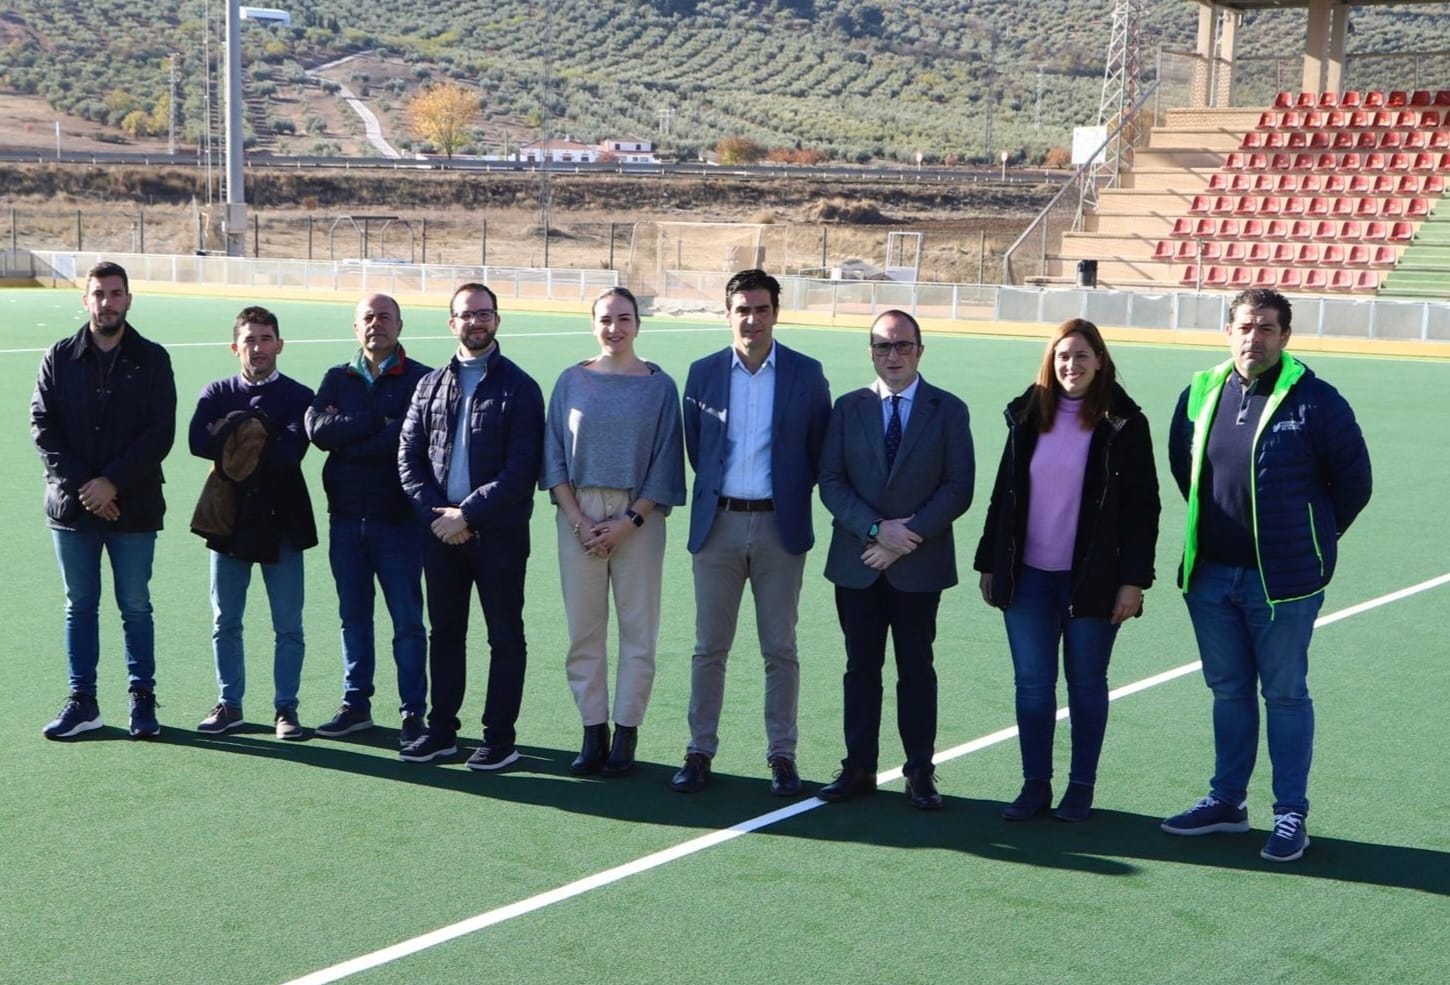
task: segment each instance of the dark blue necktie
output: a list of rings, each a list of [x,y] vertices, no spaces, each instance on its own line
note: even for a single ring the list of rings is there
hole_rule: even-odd
[[[893,465],[901,444],[903,432],[899,409],[900,395],[892,394],[891,399],[891,417],[885,432],[885,450],[887,469],[889,473]]]

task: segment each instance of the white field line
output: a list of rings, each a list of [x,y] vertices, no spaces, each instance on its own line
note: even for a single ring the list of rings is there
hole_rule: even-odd
[[[823,806],[825,802],[814,797],[706,834],[556,888],[289,981],[283,985],[324,985],[396,961],[436,946],[544,908],[669,863]],[[1449,573],[1318,618],[1314,626],[1319,628],[1449,583]],[[1195,661],[1110,691],[1110,700],[1118,700],[1196,672],[1202,663]],[[934,759],[939,764],[1015,738],[1019,730],[1013,725],[938,753]],[[878,785],[902,778],[900,767],[877,774]],[[1056,713],[1059,720],[1067,718],[1068,710],[1063,708]]]
[[[505,335],[504,341],[510,344],[536,338],[565,337],[592,337],[592,332],[587,330],[539,332],[523,332]],[[723,326],[719,328],[659,328],[651,326],[646,329],[646,334],[682,334],[719,333],[723,338],[726,332]],[[291,346],[323,344],[356,344],[356,337],[350,336],[345,338],[325,339],[301,339],[285,338],[284,342]],[[203,342],[178,342],[162,343],[166,349],[207,347],[230,347],[228,343],[223,339]],[[0,349],[0,355],[44,354],[49,347]],[[421,335],[409,334],[402,341],[429,341],[454,339],[453,335]]]

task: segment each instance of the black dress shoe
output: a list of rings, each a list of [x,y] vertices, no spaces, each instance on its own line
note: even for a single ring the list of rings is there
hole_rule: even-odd
[[[584,726],[581,750],[570,766],[570,773],[574,775],[586,775],[597,773],[604,765],[608,755],[610,738],[608,723]]]
[[[912,806],[921,810],[941,810],[945,804],[934,783],[934,772],[931,767],[905,772],[905,792]]]
[[[711,769],[709,757],[701,753],[687,753],[683,767],[672,777],[671,786],[674,791],[681,793],[693,793],[702,790],[709,780]]]
[[[831,803],[844,801],[856,796],[874,794],[876,790],[876,777],[874,771],[846,765],[837,775],[833,781],[820,789],[816,795],[822,800]]]
[[[1050,809],[1053,795],[1050,782],[1046,780],[1028,780],[1024,784],[1019,794],[1015,800],[1002,809],[1001,816],[1008,821],[1026,821],[1046,812]]]
[[[793,760],[782,756],[776,756],[769,761],[772,777],[770,787],[771,794],[780,797],[790,797],[799,796],[802,791],[802,782]]]
[[[615,725],[614,738],[608,757],[601,770],[603,777],[619,777],[631,773],[635,767],[635,756],[637,741],[637,727]]]

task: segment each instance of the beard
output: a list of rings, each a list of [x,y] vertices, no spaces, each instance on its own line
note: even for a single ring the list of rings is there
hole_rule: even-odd
[[[101,319],[105,316],[92,319],[91,327],[93,332],[104,337],[113,337],[121,331],[125,324],[125,315],[115,315],[110,323]]]
[[[459,336],[459,340],[462,346],[475,354],[483,352],[493,344],[496,335],[493,331],[482,333],[464,331]]]

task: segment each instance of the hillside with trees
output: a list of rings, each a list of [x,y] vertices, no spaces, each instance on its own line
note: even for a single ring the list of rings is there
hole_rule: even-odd
[[[255,149],[295,154],[365,153],[348,114],[337,110],[336,94],[344,84],[370,104],[395,144],[406,150],[439,150],[408,127],[409,105],[429,85],[453,82],[476,91],[480,113],[451,152],[495,154],[547,132],[589,142],[627,134],[650,138],[669,156],[693,156],[733,138],[739,146],[834,160],[995,160],[999,151],[1033,164],[1070,142],[1072,126],[1095,123],[1112,12],[1111,0],[936,0],[918,5],[877,0],[546,0],[295,0],[289,26],[248,23],[243,26],[247,142]],[[117,141],[165,136],[174,118],[181,144],[192,148],[218,126],[222,103],[217,87],[224,6],[219,0],[117,6],[97,0],[8,0],[0,18],[0,90],[39,97],[53,110],[105,125]],[[1355,9],[1350,53],[1438,50],[1450,34],[1450,3]],[[1264,56],[1269,90],[1285,79],[1268,56],[1292,56],[1305,29],[1303,9],[1249,14],[1240,33],[1241,53]],[[1144,61],[1156,66],[1158,52],[1191,49],[1198,7],[1184,0],[1154,0],[1143,29]],[[1358,85],[1450,87],[1446,65],[1374,62],[1383,80]],[[314,70],[350,55],[359,56],[318,75]],[[170,105],[174,62],[176,106]]]

